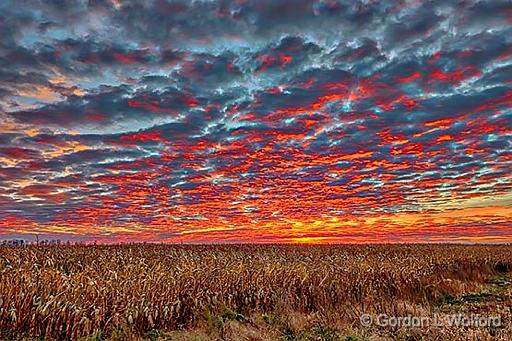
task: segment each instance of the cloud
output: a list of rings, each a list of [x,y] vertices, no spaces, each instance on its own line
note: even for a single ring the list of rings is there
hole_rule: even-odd
[[[302,1],[97,1],[0,3],[0,112],[0,206],[1,236],[22,235],[42,230],[47,235],[126,240],[211,241],[295,241],[310,238],[333,241],[398,240],[510,240],[508,200],[489,201],[488,197],[509,198],[511,182],[509,174],[512,96],[510,6],[507,1],[432,2]],[[472,214],[471,207],[484,207]]]

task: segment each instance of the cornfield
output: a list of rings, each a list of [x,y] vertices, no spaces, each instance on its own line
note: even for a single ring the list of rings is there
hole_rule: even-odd
[[[203,323],[206,315],[230,311],[246,315],[256,312],[263,313],[287,310],[326,316],[334,312],[339,319],[353,325],[361,312],[403,312],[432,306],[442,297],[475,290],[498,274],[509,272],[512,266],[512,246],[414,245],[344,245],[330,246],[233,245],[198,246],[136,244],[132,245],[101,245],[0,247],[0,338],[20,337],[73,340],[100,332],[106,337],[121,328],[134,336],[141,336],[152,330],[174,330],[195,328]]]

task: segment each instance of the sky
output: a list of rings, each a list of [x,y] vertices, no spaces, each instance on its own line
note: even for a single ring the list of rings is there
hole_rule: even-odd
[[[57,1],[1,0],[0,9],[0,239],[56,239],[76,241],[205,243],[220,242],[311,243],[425,242],[512,242],[512,3],[506,0],[430,1],[245,0],[223,1],[129,1],[121,0]]]

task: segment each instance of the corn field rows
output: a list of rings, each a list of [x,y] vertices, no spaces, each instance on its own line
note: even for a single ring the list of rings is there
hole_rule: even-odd
[[[48,339],[75,339],[92,334],[101,329],[105,336],[120,326],[128,326],[134,335],[141,335],[151,329],[170,330],[194,327],[206,311],[214,312],[224,308],[242,312],[268,312],[283,306],[305,312],[352,311],[355,319],[358,309],[396,309],[397,302],[405,301],[428,305],[445,293],[458,294],[470,286],[487,281],[498,272],[510,271],[512,264],[512,246],[412,245],[267,246],[243,245],[217,246],[129,245],[95,246],[46,246],[0,247],[0,337],[44,337]]]

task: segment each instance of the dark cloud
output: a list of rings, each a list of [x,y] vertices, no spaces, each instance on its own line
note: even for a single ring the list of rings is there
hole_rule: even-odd
[[[117,235],[116,226],[154,240],[188,240],[192,229],[218,228],[213,238],[244,230],[241,240],[256,240],[263,229],[280,240],[291,238],[290,226],[320,229],[304,236],[340,236],[338,230],[375,222],[372,229],[394,240],[402,227],[412,228],[414,238],[438,238],[429,222],[440,227],[447,238],[464,238],[461,225],[476,229],[466,238],[478,238],[479,232],[511,238],[504,229],[511,183],[509,178],[512,90],[510,71],[512,38],[510,4],[505,1],[435,1],[410,3],[401,1],[166,1],[95,0],[91,1],[5,1],[0,4],[0,188],[0,225],[8,236],[28,232],[39,226],[77,227],[86,239],[93,236]],[[496,227],[494,233],[480,213],[468,213],[470,209],[499,206],[490,218]],[[500,206],[489,205],[487,196],[499,198]],[[366,236],[354,230],[350,236]]]

